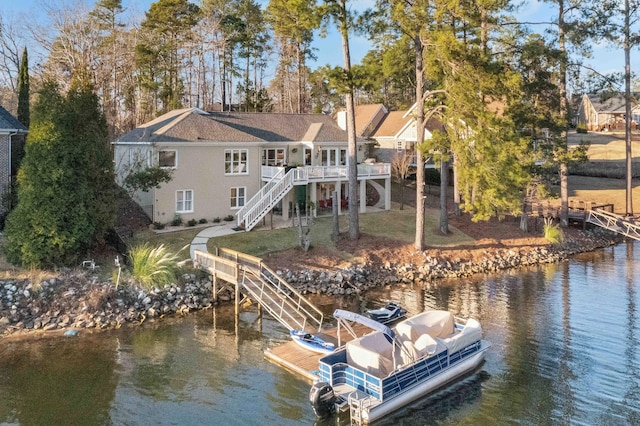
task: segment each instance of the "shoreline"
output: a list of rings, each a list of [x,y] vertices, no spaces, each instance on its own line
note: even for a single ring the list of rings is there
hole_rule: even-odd
[[[210,308],[233,300],[234,292],[228,289],[218,295],[218,300],[213,300],[211,279],[198,271],[183,274],[177,283],[148,291],[131,285],[123,285],[116,289],[111,281],[100,282],[87,271],[72,270],[34,284],[28,279],[0,279],[0,340],[17,340],[48,337],[62,337],[67,330],[76,330],[80,334],[116,329],[125,326],[135,326],[147,322]],[[570,233],[561,246],[499,247],[483,250],[483,255],[477,259],[449,259],[450,256],[432,257],[423,252],[421,264],[394,263],[393,259],[382,262],[370,262],[327,271],[320,269],[293,270],[272,268],[302,294],[350,295],[358,294],[380,286],[404,284],[450,278],[458,278],[540,264],[561,262],[574,255],[594,251],[623,242],[624,237],[596,228],[592,230]]]

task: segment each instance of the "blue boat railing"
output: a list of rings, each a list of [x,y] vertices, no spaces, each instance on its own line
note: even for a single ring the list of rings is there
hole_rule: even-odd
[[[439,373],[448,367],[454,365],[478,352],[481,348],[481,341],[479,340],[451,354],[446,350],[432,356],[421,359],[415,363],[408,366],[402,367],[383,379],[373,376],[357,368],[347,364],[346,348],[335,353],[321,358],[319,369],[320,380],[329,383],[333,386],[345,384],[353,388],[381,401],[391,398],[411,387]]]

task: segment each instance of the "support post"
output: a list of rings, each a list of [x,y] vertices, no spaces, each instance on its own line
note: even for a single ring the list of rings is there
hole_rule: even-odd
[[[217,280],[217,275],[216,277],[215,271],[212,277],[213,296],[213,300],[216,304],[218,301]]]

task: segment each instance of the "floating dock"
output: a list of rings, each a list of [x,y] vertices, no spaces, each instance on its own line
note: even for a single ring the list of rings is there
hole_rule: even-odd
[[[311,383],[318,378],[317,372],[319,364],[319,360],[324,354],[314,352],[303,348],[291,340],[287,342],[266,350],[264,353],[266,359],[285,368],[291,372],[303,378]],[[338,348],[337,327],[331,327],[333,328],[323,329],[321,333],[314,333],[327,342],[332,343]],[[371,332],[371,329],[359,324],[353,324],[352,328],[358,337]],[[343,345],[347,342],[355,338],[344,328],[340,328],[340,343]]]

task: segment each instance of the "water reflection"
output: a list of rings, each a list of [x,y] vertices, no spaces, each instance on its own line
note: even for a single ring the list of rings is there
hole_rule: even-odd
[[[480,371],[384,420],[383,424],[640,424],[640,368],[639,331],[638,251],[634,244],[622,244],[566,262],[468,279],[382,287],[365,295],[337,298],[315,295],[313,299],[327,316],[337,308],[363,312],[391,300],[399,301],[412,315],[429,308],[449,309],[459,316],[479,319],[492,346]],[[307,401],[309,384],[264,359],[264,349],[288,339],[287,329],[266,316],[262,319],[254,306],[244,310],[236,323],[232,305],[194,315],[96,335],[82,334],[76,338],[3,343],[0,348],[0,423],[39,424],[279,424],[313,424],[315,419]],[[345,424],[336,419],[317,424]]]
[[[91,337],[82,342],[76,339],[65,339],[61,342],[57,341],[45,340],[29,342],[29,348],[25,355],[25,342],[14,342],[0,346],[0,414],[0,421],[23,424],[101,424],[108,423],[108,412],[115,393],[119,378],[116,368],[116,359],[112,337],[100,338]]]

